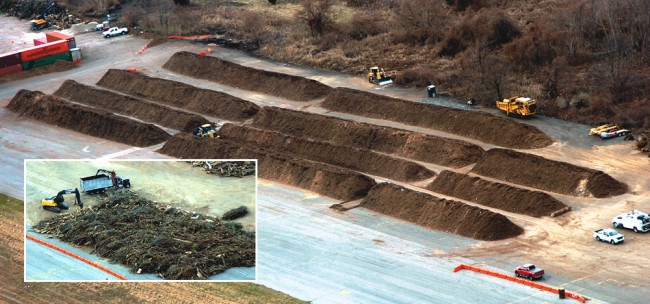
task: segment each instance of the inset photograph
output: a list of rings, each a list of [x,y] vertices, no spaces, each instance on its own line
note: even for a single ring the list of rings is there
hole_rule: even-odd
[[[168,160],[121,160],[117,161],[91,160],[25,160],[25,281],[148,281],[152,280],[179,281],[254,281],[256,277],[256,160],[198,160],[190,161]]]

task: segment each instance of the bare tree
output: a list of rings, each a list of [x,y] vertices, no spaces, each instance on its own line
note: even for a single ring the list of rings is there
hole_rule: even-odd
[[[303,0],[301,3],[302,9],[299,13],[300,18],[306,22],[309,28],[312,37],[322,36],[331,24],[331,19],[329,15],[329,11],[332,5],[332,0]]]
[[[446,17],[448,10],[442,0],[398,0],[397,5],[394,12],[395,16],[395,28],[401,29],[401,35],[404,39],[417,41],[419,43],[424,43],[428,41],[437,42],[444,36],[445,32],[448,27],[447,23],[450,19]]]

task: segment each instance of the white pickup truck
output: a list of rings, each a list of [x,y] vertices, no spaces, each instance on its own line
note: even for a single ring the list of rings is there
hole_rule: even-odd
[[[607,229],[599,229],[595,231],[594,230],[593,236],[596,240],[605,242],[609,242],[611,244],[615,244],[622,243],[624,240],[624,236],[613,229],[609,228],[605,228]]]
[[[128,33],[128,28],[124,28],[112,27],[106,31],[105,30],[102,34],[104,38],[107,38],[119,35],[123,35]]]
[[[633,210],[633,211],[615,216],[612,220],[613,226],[616,228],[624,228],[631,229],[635,232],[646,232],[650,231],[650,216],[646,213],[637,210]]]

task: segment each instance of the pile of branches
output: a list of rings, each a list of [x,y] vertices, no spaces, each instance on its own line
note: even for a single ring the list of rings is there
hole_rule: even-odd
[[[63,214],[48,220],[42,221],[33,227],[34,231],[55,236],[64,241],[75,245],[92,247],[95,254],[126,266],[134,273],[155,273],[164,279],[182,280],[189,279],[206,279],[231,267],[250,267],[255,265],[255,234],[241,229],[241,225],[229,225],[214,217],[196,214],[143,199],[133,192],[125,192],[108,199],[96,207],[84,209],[78,212]]]
[[[193,167],[202,167],[204,171],[209,174],[217,174],[222,176],[231,177],[241,177],[249,175],[254,175],[256,170],[255,166],[255,162],[251,161],[196,161],[191,163]]]

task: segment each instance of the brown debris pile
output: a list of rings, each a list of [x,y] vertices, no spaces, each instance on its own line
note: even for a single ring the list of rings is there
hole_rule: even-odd
[[[57,60],[55,63],[48,65],[21,72],[0,77],[0,84],[21,80],[29,78],[46,74],[65,71],[70,70],[77,67],[77,65],[71,62],[63,60]]]
[[[219,175],[225,177],[239,177],[241,178],[248,175],[254,175],[256,170],[255,161],[193,161],[192,164],[193,167],[201,167],[206,173],[211,174]]]
[[[439,130],[475,139],[483,142],[510,148],[523,149],[543,148],[550,145],[554,142],[545,134],[534,126],[519,123],[512,120],[477,111],[467,111],[398,99],[346,88],[336,88],[321,105],[329,110],[380,119],[390,120],[411,125]]]
[[[113,114],[102,110],[74,104],[53,96],[36,91],[20,90],[9,103],[6,108],[23,116],[35,119],[64,128],[94,136],[134,146],[143,147],[154,145],[169,139],[170,135],[158,127]]]
[[[443,199],[388,183],[381,183],[372,188],[369,193],[363,200],[360,206],[383,214],[414,223],[421,226],[479,240],[485,240],[489,241],[506,239],[517,236],[523,233],[523,229],[512,222],[503,215],[455,201]]]
[[[66,242],[81,246],[91,246],[95,254],[124,265],[136,273],[155,273],[165,279],[181,280],[190,279],[205,279],[233,267],[255,267],[255,233],[231,227],[217,218],[203,215],[196,215],[149,201],[132,194],[127,193],[118,195],[93,208],[87,208],[77,213],[68,213],[40,222],[32,228],[37,232],[51,234]]]
[[[163,67],[168,70],[195,78],[204,79],[240,89],[257,92],[297,101],[308,101],[325,97],[333,88],[317,81],[298,76],[250,68],[214,57],[202,56],[186,51],[176,53],[167,61]]]
[[[224,158],[258,159],[259,177],[313,191],[322,195],[345,201],[358,199],[364,197],[375,183],[373,179],[353,171],[322,163],[306,160],[301,160],[270,151],[263,151],[256,146],[250,147],[224,139],[214,139],[200,138],[184,133],[179,133],[172,137],[159,152],[176,157],[188,159],[211,158],[215,159]]]
[[[253,103],[224,93],[200,88],[179,82],[151,77],[138,73],[122,70],[109,69],[98,82],[97,85],[116,91],[144,99],[162,103],[205,115],[233,121],[244,121],[255,115],[261,109]]]
[[[338,145],[378,151],[399,156],[456,168],[463,167],[478,161],[484,151],[481,147],[459,140],[444,138],[403,130],[346,120],[328,116],[308,113],[274,107],[266,107],[255,116],[253,125],[260,128],[273,130],[282,133],[322,141],[327,141]]]
[[[163,126],[182,131],[189,132],[201,125],[208,123],[210,122],[202,116],[154,103],[108,91],[99,89],[79,83],[73,80],[66,80],[54,94],[55,95],[76,102],[105,109],[111,111]]]
[[[224,139],[245,145],[255,146],[300,158],[321,162],[354,170],[406,182],[417,181],[433,177],[435,173],[416,163],[372,151],[291,136],[277,132],[245,126],[239,126],[232,124],[224,124],[220,130],[220,136]]]
[[[491,149],[486,152],[483,157],[472,170],[474,173],[514,183],[558,193],[577,196],[588,196],[590,192],[594,197],[600,198],[625,194],[628,190],[627,185],[615,179],[603,172],[566,163],[547,159],[539,156],[505,149]]]
[[[477,203],[482,205],[507,211],[517,213],[538,217],[545,216],[556,216],[570,210],[570,207],[546,193],[537,191],[532,191],[500,183],[493,182],[463,174],[445,170],[441,172],[436,178],[427,188],[428,189],[435,192]]]

